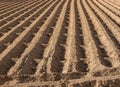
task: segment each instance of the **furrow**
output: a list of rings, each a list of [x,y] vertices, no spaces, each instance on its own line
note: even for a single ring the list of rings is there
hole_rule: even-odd
[[[119,87],[120,78],[120,0],[107,0],[109,1],[103,0],[0,0],[0,87],[45,87]]]
[[[44,72],[46,72],[47,74],[46,67],[46,66],[45,66],[47,62],[49,57],[51,57],[49,56],[53,54],[51,53],[50,55],[48,54],[50,49],[47,51],[46,52],[47,48],[48,50],[49,44],[51,42],[50,39],[49,40],[50,42],[46,43],[48,44],[45,49],[43,55],[43,57],[39,64],[38,63],[37,69],[35,75],[38,75]],[[60,4],[59,2],[59,5],[55,8],[53,13],[50,14],[50,16],[46,22],[48,25],[51,20],[50,18],[53,18],[54,15],[57,14],[58,7],[60,10],[62,6],[61,7],[61,3],[63,6],[63,0]],[[43,25],[42,28],[43,26],[42,30],[43,29],[47,28]],[[53,29],[55,30],[57,29],[54,29],[55,25],[54,23]],[[60,14],[59,12],[58,16]],[[57,17],[57,19],[56,22],[58,19]],[[58,30],[59,32],[59,27]],[[53,39],[55,39],[54,37]],[[55,20],[54,19],[54,21],[55,21]],[[53,31],[53,33],[54,33],[54,32]],[[57,37],[56,36],[56,38],[57,38]],[[54,45],[54,44],[53,43],[53,45]],[[53,50],[53,52],[54,52],[54,51]],[[48,68],[49,67],[47,67],[47,68]]]
[[[4,3],[1,3],[0,7],[0,11],[1,11],[5,9],[9,9],[9,7],[20,4],[22,2],[14,3],[8,3],[2,2]]]
[[[55,49],[53,56],[52,54],[52,59],[50,62],[49,60],[47,64],[49,64],[51,61],[51,65],[49,69],[51,68],[51,70],[52,74],[57,74],[55,76],[53,75],[53,79],[54,77],[53,81],[54,79],[57,80],[61,79],[60,73],[61,75],[64,64],[64,62],[65,58],[64,60],[65,50],[65,46],[67,35],[67,29],[69,22],[69,14],[70,4],[70,0],[66,9],[65,14],[62,18],[64,17],[64,21],[63,22],[61,27],[60,25],[61,28],[60,32],[58,33],[60,33],[58,37],[57,42],[55,46],[55,47],[54,51]],[[58,25],[60,24],[58,22],[58,24],[57,23],[55,28],[56,30],[54,31],[57,31],[57,27],[56,29],[57,25]],[[61,9],[62,11],[62,8]],[[60,15],[60,12],[59,13]]]
[[[116,0],[117,1],[111,0],[109,0],[109,1],[119,7],[120,7],[120,2]]]
[[[18,20],[22,19],[22,17],[25,13],[29,12],[27,11],[31,9],[30,8],[34,6],[39,2],[35,2],[37,3],[34,3],[25,7],[26,8],[22,9],[18,12],[16,12],[12,14],[4,19],[3,18],[0,22],[0,30],[5,28],[9,26],[13,27],[17,25],[19,23]],[[29,13],[28,16],[30,15]],[[24,14],[21,14],[22,13]]]
[[[99,40],[98,35],[96,31],[95,32],[95,28],[94,25],[90,19],[90,18],[87,13],[86,10],[87,9],[84,9],[85,15],[86,13],[87,20],[90,25],[91,32],[95,42],[98,49],[98,51],[101,57],[101,61],[103,61],[101,63],[108,67],[111,67],[111,63],[110,62],[106,57],[108,57],[107,53],[103,47],[103,45],[101,43],[100,38]],[[83,6],[82,6],[83,8],[85,7]]]
[[[84,40],[86,52],[87,57],[89,62],[88,61],[88,66],[90,71],[88,72],[93,73],[95,73],[106,68],[102,63],[103,62],[102,57],[99,52],[99,50],[97,46],[95,40],[94,42],[94,38],[92,34],[93,34],[91,30],[90,26],[87,19],[85,15],[86,14],[83,9],[83,6],[81,4],[81,0],[79,3],[79,0],[77,0],[77,4],[80,17],[81,21],[82,29],[83,30]]]
[[[20,3],[22,2],[10,4],[10,6],[7,5],[7,7],[3,6],[4,7],[6,7],[1,9],[0,10],[0,15],[6,12],[7,11],[9,11],[13,9],[26,3],[28,3],[28,1],[22,3]],[[30,1],[29,0],[29,2],[30,2]]]
[[[106,27],[106,31],[108,31],[109,36],[111,34],[111,37],[113,37],[114,39],[116,39],[116,43],[118,43],[118,46],[120,44],[120,28],[119,28],[120,27],[115,24],[114,22],[112,22],[112,20],[110,20],[110,18],[106,15],[99,8],[97,8],[97,6],[94,5],[92,2],[92,1],[88,2],[92,8],[92,9],[94,9],[95,13],[97,13],[102,20],[102,22],[101,23],[104,23],[103,25],[106,25],[107,27]],[[108,29],[107,29],[108,28]],[[114,41],[115,42],[115,41]],[[119,46],[118,47],[119,47]]]
[[[107,3],[118,10],[120,10],[120,7],[116,5],[110,1],[108,1],[102,0]]]
[[[108,15],[117,23],[118,23],[119,26],[120,24],[120,19],[119,21],[120,17],[116,15],[106,8],[95,0],[91,0],[98,6]]]
[[[25,71],[26,71],[25,67],[31,68],[31,66],[26,66],[26,64],[24,60],[26,60],[28,55],[29,55],[34,48],[37,44],[38,46],[38,43],[40,39],[44,33],[47,27],[46,25],[50,25],[48,24],[52,21],[52,17],[56,14],[54,13],[58,10],[57,9],[61,3],[60,2],[58,6],[57,4],[57,8],[56,6],[55,11],[54,10],[52,14],[51,12],[51,17],[50,15],[48,19],[47,17],[47,19],[44,23],[44,25],[40,26],[40,30],[38,30],[38,31],[35,35],[35,36],[31,41],[29,44],[29,45],[25,50],[19,59],[13,67],[9,70],[8,75],[12,75],[15,74],[15,73],[20,71],[21,70],[25,70],[23,71],[26,75]],[[44,14],[48,14],[45,12],[48,12],[52,10],[54,8],[52,7],[56,5],[54,4],[58,2],[53,2],[55,3],[51,4],[51,6],[45,10],[43,14],[41,14],[40,19]],[[34,59],[30,57],[32,56],[30,56],[29,60],[30,58],[32,59]],[[29,71],[28,74],[30,73]],[[20,74],[19,72],[18,74]],[[21,67],[22,66],[24,67]]]
[[[75,36],[76,44],[75,43],[76,47],[76,51],[77,61],[75,64],[76,64],[76,68],[78,72],[79,73],[85,75],[83,74],[87,74],[85,73],[89,70],[87,70],[88,68],[88,64],[86,62],[87,58],[85,52],[86,50],[85,49],[84,36],[82,27],[81,23],[81,19],[79,14],[79,10],[77,6],[77,0],[75,3],[75,12],[76,18],[75,16],[76,24],[76,29],[75,27],[76,32]]]
[[[46,59],[47,60],[45,66],[46,64],[46,71],[48,74],[52,74],[52,70],[51,72],[52,68],[55,68],[53,67],[52,67],[52,63],[53,65],[55,61],[52,60],[54,60],[53,57],[55,52],[55,48],[57,44],[57,40],[58,41],[61,30],[65,16],[65,12],[68,4],[68,0],[67,0],[64,6],[63,7],[63,8],[58,19],[58,21],[56,21],[57,23],[54,29],[52,36],[51,36],[48,44],[44,51],[43,55],[43,59]]]
[[[83,1],[85,8],[86,8],[89,15],[91,19],[94,24],[95,29],[97,33],[99,36],[99,38],[104,47],[107,52],[107,53],[110,57],[110,59],[112,63],[113,67],[118,67],[119,65],[119,58],[120,56],[119,51],[116,46],[115,46],[113,42],[108,35],[103,26],[98,19],[94,13],[89,7],[87,3],[84,1]]]
[[[38,17],[35,16],[40,16],[37,14],[40,14],[41,10],[42,9],[47,5],[44,5],[46,2],[47,1],[44,2],[37,6],[38,7],[39,6],[41,9],[38,8],[37,11],[33,13],[33,14],[28,17],[26,17],[26,19],[18,24],[18,25],[9,30],[10,31],[4,32],[4,34],[5,35],[1,36],[0,41],[1,42],[0,45],[1,46],[0,49],[1,47],[0,53],[2,53],[2,50],[3,52],[7,46],[5,46],[5,48],[3,48],[4,44],[8,44],[7,43],[11,44],[15,38],[17,38],[20,33],[21,35],[21,32],[23,32],[25,27],[28,27],[31,23],[33,21]],[[36,7],[36,6],[35,6],[33,9],[32,8],[30,12],[29,10],[29,14],[32,10],[33,12]],[[24,16],[26,14],[23,14],[23,18]],[[41,7],[43,5],[45,6]]]
[[[65,49],[66,47],[65,57],[65,61],[62,73],[75,72],[77,72],[75,63],[77,62],[76,53],[75,38],[75,27],[76,29],[75,22],[75,4],[74,0],[71,1],[70,12],[70,24],[69,22],[67,37],[66,45]]]
[[[5,10],[3,9],[8,9],[9,6],[11,6],[19,4],[20,3],[4,3],[6,2],[0,4],[0,11]]]
[[[0,55],[0,64],[2,64],[2,61],[4,61],[5,64],[8,64],[6,63],[7,62],[7,60],[11,60],[12,59],[12,57],[14,58],[13,56],[15,56],[15,55],[13,55],[11,56],[11,54],[13,54],[14,52],[19,53],[20,50],[21,50],[21,52],[23,52],[23,50],[22,49],[25,49],[28,46],[23,43],[23,42],[25,42],[27,43],[31,41],[31,39],[28,39],[30,37],[31,38],[31,36],[28,35],[28,34],[32,34],[30,32],[32,32],[33,31],[34,32],[35,30],[32,30],[37,24],[38,22],[41,21],[42,17],[44,17],[45,14],[47,14],[47,12],[45,11],[36,20],[34,20],[34,22],[31,23],[29,27],[26,28],[24,31],[24,32],[21,33],[15,40],[13,41],[12,44],[9,45],[8,47],[2,52],[2,54]],[[10,68],[11,66],[7,66],[7,65],[4,68],[5,71],[4,72],[0,72],[4,74],[6,72],[6,68],[8,68],[9,67]],[[32,35],[32,38],[35,37]],[[26,36],[27,34],[28,36]],[[24,37],[26,37],[25,39]],[[6,61],[6,62],[5,61]],[[0,66],[1,67],[1,66]]]
[[[102,0],[98,0],[100,3],[112,12],[116,15],[118,15],[120,18],[120,10],[118,10],[104,1],[105,0],[100,1]]]
[[[15,12],[20,10],[21,9],[30,5],[31,3],[32,5],[34,1],[33,1],[31,2],[30,2],[24,5],[22,5],[18,7],[16,7],[16,8],[6,12],[0,15],[0,19],[2,19],[8,16],[12,13],[16,13]]]

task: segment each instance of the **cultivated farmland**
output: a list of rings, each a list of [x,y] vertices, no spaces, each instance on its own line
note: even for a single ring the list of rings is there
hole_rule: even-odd
[[[120,0],[0,0],[0,87],[120,87]]]

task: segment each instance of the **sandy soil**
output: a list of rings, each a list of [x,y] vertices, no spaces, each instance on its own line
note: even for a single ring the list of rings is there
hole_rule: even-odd
[[[113,1],[115,0],[11,0],[7,1],[3,0],[0,0],[0,87],[120,87],[120,26],[120,0]]]

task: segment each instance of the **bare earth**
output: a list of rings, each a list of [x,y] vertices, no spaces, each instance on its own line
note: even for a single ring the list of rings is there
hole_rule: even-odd
[[[0,0],[0,87],[120,87],[120,0]]]

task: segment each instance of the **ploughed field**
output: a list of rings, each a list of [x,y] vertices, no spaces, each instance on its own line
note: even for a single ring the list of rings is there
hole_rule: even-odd
[[[120,0],[0,0],[0,86],[7,87],[52,87],[120,87]]]

